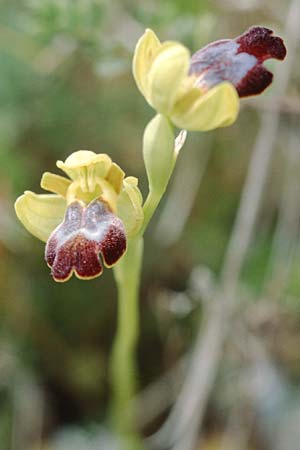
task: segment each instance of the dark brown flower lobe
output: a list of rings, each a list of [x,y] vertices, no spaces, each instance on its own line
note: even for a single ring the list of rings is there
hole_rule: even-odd
[[[84,279],[90,279],[100,275],[104,271],[98,254],[102,254],[105,265],[109,267],[115,264],[126,250],[126,238],[124,228],[122,221],[111,212],[105,203],[100,200],[95,200],[87,206],[80,202],[74,202],[68,206],[64,220],[53,232],[48,240],[45,251],[45,258],[48,264],[51,268],[51,274],[56,281],[67,281],[75,271],[77,277]]]
[[[272,82],[273,77],[272,73],[263,66],[263,62],[268,59],[273,58],[280,60],[284,59],[286,55],[286,49],[282,39],[273,35],[273,31],[265,27],[254,26],[241,35],[234,39],[219,40],[210,44],[196,52],[191,58],[190,75],[195,75],[197,78],[197,85],[206,90],[224,81],[230,81],[236,88],[240,97],[259,94]]]

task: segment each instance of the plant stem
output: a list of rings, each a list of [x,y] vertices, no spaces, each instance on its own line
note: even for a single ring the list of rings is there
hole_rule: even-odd
[[[143,238],[139,237],[128,241],[128,247],[125,255],[114,269],[114,274],[118,290],[118,315],[117,332],[114,343],[111,359],[111,370],[113,397],[111,413],[111,417],[114,428],[120,436],[124,450],[140,450],[142,446],[135,430],[135,425],[136,421],[134,407],[131,401],[136,391],[136,374],[135,353],[139,330],[139,312],[138,303],[143,247]]]
[[[153,215],[156,210],[163,195],[165,191],[159,193],[152,191],[150,191],[147,197],[143,207],[144,213],[144,219],[143,226],[140,232],[141,235],[143,235]]]
[[[138,297],[140,282],[143,248],[143,235],[166,189],[169,180],[174,168],[177,156],[184,139],[180,140],[180,145],[174,144],[174,130],[168,119],[161,115],[157,115],[146,127],[143,140],[143,152],[149,184],[149,194],[143,207],[144,215],[143,225],[137,237],[128,241],[127,252],[114,269],[114,273],[118,291],[118,317],[117,332],[111,358],[111,373],[113,393],[113,398],[111,412],[111,417],[114,428],[122,440],[122,450],[140,450],[142,445],[135,428],[136,419],[133,400],[136,390],[136,376],[135,353],[139,330]],[[164,159],[160,160],[162,146],[165,151]],[[158,154],[160,158],[156,161]]]

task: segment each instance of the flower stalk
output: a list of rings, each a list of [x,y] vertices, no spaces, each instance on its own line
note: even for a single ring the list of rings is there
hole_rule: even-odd
[[[127,251],[125,255],[114,269],[114,276],[116,281],[118,292],[118,315],[117,332],[114,343],[111,358],[110,373],[112,382],[113,396],[113,400],[111,408],[111,419],[113,427],[122,438],[122,442],[125,447],[124,450],[137,450],[142,447],[136,432],[136,412],[133,406],[132,398],[135,394],[137,385],[136,354],[136,348],[139,332],[139,310],[138,303],[142,261],[143,251],[143,237],[138,237],[129,241]]]

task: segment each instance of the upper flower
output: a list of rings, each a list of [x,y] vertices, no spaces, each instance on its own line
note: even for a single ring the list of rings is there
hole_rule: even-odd
[[[160,113],[168,116],[176,126],[189,130],[199,130],[204,131],[232,124],[236,119],[239,108],[239,96],[251,95],[259,93],[272,82],[272,74],[262,66],[263,61],[269,58],[284,59],[286,52],[283,42],[280,38],[272,36],[272,31],[261,27],[253,27],[244,34],[233,40],[223,40],[212,43],[197,52],[191,57],[188,49],[178,42],[169,41],[161,43],[153,31],[147,29],[138,42],[135,51],[133,62],[133,73],[138,87],[150,105]]]
[[[46,243],[45,258],[50,267],[53,278],[57,281],[67,281],[74,271],[77,277],[86,279],[93,278],[101,274],[103,270],[99,256],[101,252],[104,264],[109,267],[115,264],[126,250],[126,240],[137,233],[143,223],[142,197],[137,186],[137,179],[133,177],[124,178],[124,173],[120,167],[111,161],[108,155],[81,150],[71,154],[64,162],[58,160],[57,165],[71,178],[67,178],[47,172],[42,175],[41,187],[55,194],[36,194],[28,190],[16,200],[15,207],[17,215],[27,230]]]

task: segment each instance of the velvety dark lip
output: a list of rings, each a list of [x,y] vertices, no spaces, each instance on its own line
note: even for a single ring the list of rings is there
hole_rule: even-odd
[[[78,278],[85,279],[90,279],[101,275],[103,271],[103,267],[100,258],[101,253],[105,265],[109,267],[116,263],[126,250],[126,239],[124,227],[122,221],[111,212],[105,203],[100,200],[95,200],[87,206],[80,202],[74,202],[68,206],[64,220],[54,231],[49,238],[45,251],[45,258],[47,263],[51,269],[51,274],[56,281],[65,281],[69,279],[74,272]]]
[[[259,94],[271,84],[274,75],[263,66],[263,62],[268,59],[273,58],[279,60],[283,60],[286,55],[286,48],[282,39],[273,35],[273,31],[267,28],[258,26],[254,26],[241,35],[234,39],[225,39],[214,42],[196,52],[191,58],[190,75],[194,75],[198,79],[196,82],[200,87],[206,90],[222,82],[227,81],[231,82],[236,88],[240,97],[242,97]]]

